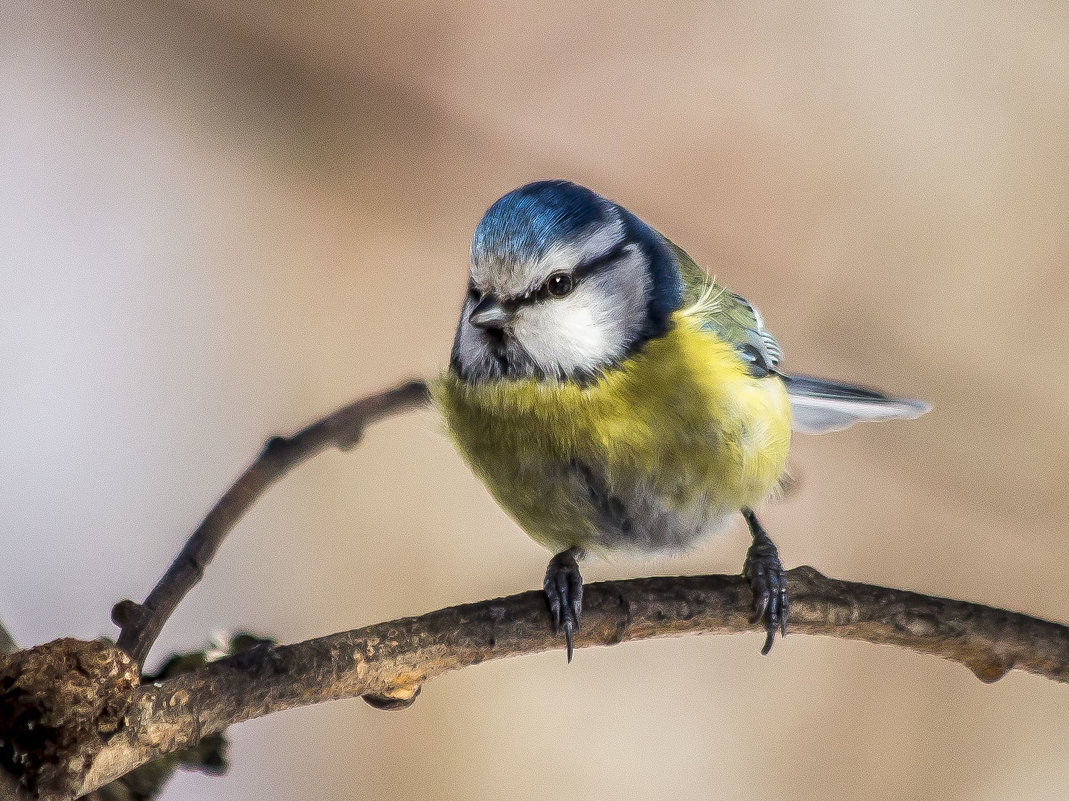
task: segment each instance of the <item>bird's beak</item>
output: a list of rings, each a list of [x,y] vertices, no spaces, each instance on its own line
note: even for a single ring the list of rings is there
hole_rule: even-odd
[[[515,310],[505,305],[494,295],[488,294],[480,300],[470,313],[468,319],[471,324],[482,329],[500,329],[512,321],[515,314]]]

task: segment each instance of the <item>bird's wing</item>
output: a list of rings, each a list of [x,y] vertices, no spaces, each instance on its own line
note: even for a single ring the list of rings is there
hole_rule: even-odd
[[[800,433],[817,434],[844,429],[858,422],[916,418],[930,410],[930,405],[922,401],[896,398],[868,388],[813,377],[785,375],[777,368],[783,353],[776,340],[765,328],[759,312],[745,299],[718,286],[681,248],[666,240],[678,263],[684,286],[684,303],[703,321],[703,325],[734,346],[754,377],[775,374],[783,380],[791,407],[792,428]]]
[[[788,376],[780,374],[788,392],[792,416],[792,428],[800,433],[817,434],[841,430],[858,422],[897,419],[915,419],[930,410],[930,404],[922,401],[892,397],[872,389],[806,376]]]
[[[782,351],[777,341],[765,327],[759,311],[744,298],[717,285],[694,261],[685,251],[666,239],[679,267],[684,287],[684,307],[690,307],[690,313],[702,320],[703,326],[713,331],[726,342],[732,344],[755,377],[764,377],[771,373],[782,358]]]

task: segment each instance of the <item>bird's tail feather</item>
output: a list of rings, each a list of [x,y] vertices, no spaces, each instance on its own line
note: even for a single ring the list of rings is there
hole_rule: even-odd
[[[862,421],[881,421],[893,419],[915,419],[931,409],[930,404],[922,401],[890,397],[875,390],[807,376],[781,376],[787,389],[792,415],[792,428],[800,433],[817,434],[840,430]]]

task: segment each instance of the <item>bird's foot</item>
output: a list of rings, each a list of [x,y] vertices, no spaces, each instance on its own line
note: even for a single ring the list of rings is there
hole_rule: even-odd
[[[559,634],[563,625],[567,646],[567,660],[571,661],[573,653],[573,633],[579,631],[582,605],[583,589],[582,579],[576,559],[582,557],[582,551],[576,547],[555,555],[548,565],[545,577],[544,588],[553,623],[554,633]]]
[[[764,620],[767,636],[761,652],[764,656],[771,650],[777,630],[786,637],[789,608],[789,600],[786,576],[776,547],[752,512],[748,509],[742,511],[753,535],[753,542],[748,550],[742,574],[749,581],[753,594],[753,614],[749,622],[754,623]]]

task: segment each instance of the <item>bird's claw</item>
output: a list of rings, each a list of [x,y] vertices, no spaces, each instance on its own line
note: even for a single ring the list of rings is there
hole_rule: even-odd
[[[766,656],[772,647],[777,630],[786,637],[789,608],[789,599],[786,576],[776,548],[762,528],[758,527],[754,534],[753,542],[747,553],[742,575],[749,581],[753,594],[753,613],[749,621],[754,624],[764,619],[767,635],[761,653]]]
[[[563,626],[567,647],[567,660],[571,661],[573,653],[573,634],[579,631],[582,606],[583,590],[582,578],[576,560],[577,550],[571,549],[555,556],[550,562],[546,572],[544,588],[553,624],[554,634],[559,634]]]

